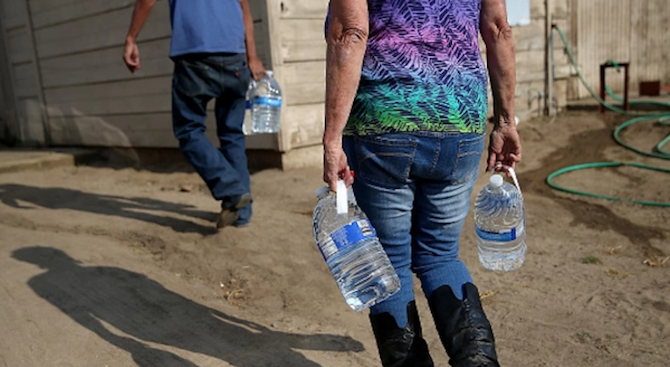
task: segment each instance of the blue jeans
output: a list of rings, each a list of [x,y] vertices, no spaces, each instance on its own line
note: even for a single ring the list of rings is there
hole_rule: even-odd
[[[460,237],[464,221],[469,209],[470,199],[484,146],[484,134],[434,133],[386,134],[374,136],[345,136],[343,142],[350,166],[355,172],[354,190],[358,203],[370,220],[400,279],[401,290],[387,300],[371,308],[371,315],[387,312],[394,316],[399,326],[404,327],[407,323],[406,305],[414,299],[413,284],[413,272],[420,280],[424,294],[428,297],[440,286],[449,285],[458,298],[462,300],[462,285],[473,281],[465,265],[458,257]]]
[[[250,76],[245,54],[192,54],[173,58],[174,68],[172,92],[172,110],[174,134],[179,141],[181,151],[205,182],[216,200],[220,200],[223,208],[233,207],[240,196],[250,192],[250,180],[247,162],[245,140],[243,128],[246,94]],[[220,149],[216,148],[206,137],[207,102],[216,98],[215,111]],[[242,225],[248,223],[251,216],[251,202],[248,206],[239,210],[239,218],[235,225]]]

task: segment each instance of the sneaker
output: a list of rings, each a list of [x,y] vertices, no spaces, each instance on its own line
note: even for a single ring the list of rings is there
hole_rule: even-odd
[[[252,198],[251,194],[247,193],[240,196],[235,205],[227,208],[222,208],[222,209],[217,221],[217,228],[221,228],[232,225],[238,220],[239,216],[238,209],[242,208],[246,206],[250,203]]]

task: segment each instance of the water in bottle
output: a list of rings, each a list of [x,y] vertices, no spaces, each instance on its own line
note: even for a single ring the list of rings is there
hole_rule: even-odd
[[[253,92],[252,107],[252,133],[278,133],[280,126],[280,120],[282,101],[282,97],[280,88],[277,82],[273,77],[272,71],[266,71],[265,75],[259,80]]]
[[[251,79],[251,80],[247,89],[245,107],[245,113],[243,125],[243,131],[246,136],[252,134],[252,103],[251,96],[253,95],[256,84],[255,80]]]
[[[489,270],[505,272],[519,269],[524,262],[526,250],[525,237],[526,237],[524,204],[522,195],[518,187],[505,181],[501,175],[493,174],[488,183],[479,193],[475,201],[474,216],[480,263]]]
[[[379,241],[373,228],[365,215],[357,205],[350,189],[343,214],[338,214],[336,194],[330,191],[327,186],[317,190],[318,202],[314,210],[313,223],[313,231],[316,242],[347,304],[356,311],[361,311],[388,298],[400,289],[400,281]]]

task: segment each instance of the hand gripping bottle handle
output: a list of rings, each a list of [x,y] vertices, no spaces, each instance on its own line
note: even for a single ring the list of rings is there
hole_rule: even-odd
[[[495,171],[500,168],[501,169],[506,170],[510,175],[514,183],[520,194],[522,193],[515,170],[510,166],[505,165],[501,164],[499,164],[494,167],[493,172],[497,172]]]
[[[344,180],[338,180],[337,183],[336,197],[337,209],[337,214],[347,214],[349,209],[348,202],[348,197],[347,188]]]

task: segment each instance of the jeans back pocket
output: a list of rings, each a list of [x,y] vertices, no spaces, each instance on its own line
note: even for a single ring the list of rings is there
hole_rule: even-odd
[[[174,61],[175,67],[173,77],[173,88],[175,88],[184,95],[190,97],[196,97],[204,94],[208,94],[209,84],[213,78],[212,75],[213,71],[212,66],[201,60],[194,59],[176,58]]]
[[[355,142],[356,150],[356,176],[365,180],[371,182],[390,188],[398,188],[406,185],[414,158],[416,151],[417,142],[408,137],[401,137],[395,138],[384,136],[361,136],[356,138]]]
[[[468,136],[461,139],[458,143],[457,155],[452,173],[451,180],[456,184],[461,184],[477,178],[478,170],[481,160],[481,156],[485,145],[485,134],[468,134]]]

